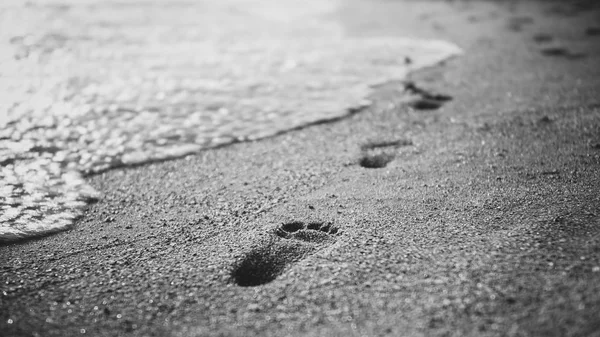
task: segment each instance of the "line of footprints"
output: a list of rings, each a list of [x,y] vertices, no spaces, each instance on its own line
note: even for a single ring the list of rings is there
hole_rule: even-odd
[[[258,286],[271,282],[284,272],[289,265],[302,259],[320,249],[335,242],[337,236],[341,234],[341,230],[331,222],[305,222],[296,221],[282,224],[275,229],[268,238],[256,248],[245,254],[239,263],[235,265],[231,273],[231,279],[235,284],[245,287]],[[361,156],[357,164],[364,168],[373,169],[386,167],[394,158],[396,148],[413,145],[412,141],[404,139],[399,140],[367,143],[361,146]],[[447,101],[451,100],[451,96],[432,94],[417,87],[412,83],[406,83],[405,90],[416,98],[408,105],[417,110],[429,110],[438,108]]]
[[[283,224],[276,228],[267,242],[246,254],[240,263],[235,266],[231,274],[232,280],[240,286],[258,286],[272,281],[282,273],[288,265],[298,261],[318,249],[335,242],[335,237],[341,233],[340,229],[331,223],[313,222],[308,223],[298,222],[291,222]],[[402,140],[368,143],[361,146],[361,156],[358,163],[361,167],[371,169],[384,168],[394,160],[395,148],[413,145],[411,140]],[[415,110],[437,110],[453,98],[450,96],[431,92],[418,87],[414,82],[404,82],[404,91],[411,98],[408,105]],[[538,33],[532,37],[536,43],[543,46],[540,51],[545,56],[560,56],[570,59],[578,59],[586,56],[580,53],[575,53],[560,45],[553,44],[554,37],[548,34]],[[509,20],[508,29],[518,32],[522,31],[525,26],[533,24],[533,19],[528,17],[516,17]],[[600,36],[600,26],[587,28],[585,34],[588,38]]]

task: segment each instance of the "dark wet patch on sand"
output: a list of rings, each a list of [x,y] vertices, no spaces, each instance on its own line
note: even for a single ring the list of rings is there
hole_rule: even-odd
[[[339,228],[330,223],[318,222],[290,222],[280,226],[274,231],[274,235],[264,244],[246,254],[240,263],[235,266],[231,274],[232,281],[239,286],[247,287],[263,285],[276,279],[290,264],[298,261],[325,245],[334,241],[334,237],[339,234]]]

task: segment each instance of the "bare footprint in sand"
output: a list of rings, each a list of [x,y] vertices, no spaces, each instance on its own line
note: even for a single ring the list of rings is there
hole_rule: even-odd
[[[588,27],[585,31],[585,35],[590,36],[600,36],[600,27]]]
[[[550,42],[554,40],[553,36],[550,35],[545,33],[538,33],[532,36],[533,40],[537,43],[542,44]]]
[[[405,92],[410,95],[414,95],[415,98],[409,102],[409,106],[417,110],[434,110],[438,109],[444,105],[448,101],[452,100],[452,96],[437,93],[433,93],[427,90],[418,87],[415,83],[411,82],[405,82]]]
[[[247,253],[241,261],[234,268],[231,274],[232,281],[239,286],[247,287],[263,285],[276,279],[291,264],[300,260],[319,249],[335,242],[335,237],[340,233],[339,228],[330,223],[316,222],[305,223],[301,222],[291,222],[280,225],[274,232],[263,244]]]
[[[573,60],[578,59],[585,57],[585,54],[581,53],[573,52],[566,48],[567,47],[557,46],[550,46],[548,47],[543,48],[539,51],[545,56],[554,57],[560,57]]]
[[[395,150],[400,147],[413,145],[412,141],[408,139],[401,139],[392,141],[373,142],[367,143],[361,146],[362,155],[358,163],[361,167],[373,169],[386,167],[395,157]]]

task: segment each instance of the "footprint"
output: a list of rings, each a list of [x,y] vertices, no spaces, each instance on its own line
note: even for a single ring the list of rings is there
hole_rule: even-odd
[[[416,99],[413,100],[408,104],[415,109],[420,110],[434,110],[439,108],[448,101],[452,100],[451,96],[442,94],[432,93],[419,87],[412,82],[405,82],[405,91],[408,93],[416,96]]]
[[[410,93],[419,95],[426,99],[436,100],[443,101],[448,101],[452,100],[452,97],[448,95],[438,94],[434,94],[426,90],[419,87],[413,82],[406,82],[405,84],[404,82],[405,90],[406,91]]]
[[[240,286],[247,287],[263,285],[276,279],[289,265],[302,259],[311,253],[327,244],[332,243],[340,232],[338,228],[331,223],[313,222],[306,224],[302,222],[290,222],[279,226],[264,244],[246,254],[242,261],[234,267],[231,276],[234,283]]]
[[[435,110],[440,108],[443,104],[444,103],[436,100],[420,99],[415,101],[410,104],[414,109],[421,110]]]
[[[553,38],[551,35],[543,33],[538,33],[533,36],[533,40],[538,43],[545,43],[550,42],[554,39]]]
[[[585,32],[586,35],[589,36],[600,36],[600,27],[588,27]]]
[[[386,154],[382,153],[383,154],[366,154],[360,159],[359,164],[361,167],[368,168],[382,168],[387,166],[393,160],[395,156],[390,154]]]
[[[564,56],[569,54],[569,50],[563,47],[553,46],[555,47],[549,47],[541,49],[540,51],[543,55],[550,56]]]
[[[399,147],[414,145],[411,139],[398,139],[398,140],[388,141],[370,142],[361,146],[362,156],[359,162],[359,166],[366,168],[382,168],[387,166],[390,162],[394,160],[395,156],[391,151]]]
[[[586,55],[585,54],[572,52],[568,49],[564,47],[558,46],[554,46],[550,47],[543,48],[539,51],[544,55],[546,56],[557,57],[563,57],[569,59],[578,59],[582,58]]]

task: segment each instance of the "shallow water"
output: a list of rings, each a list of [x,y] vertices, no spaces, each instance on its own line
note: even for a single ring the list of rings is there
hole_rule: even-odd
[[[409,71],[433,64],[460,52],[454,45],[445,42],[393,37],[348,38],[332,14],[339,5],[336,1],[306,0],[220,0],[192,2],[152,1],[108,1],[92,0],[66,1],[42,0],[26,2],[8,0],[0,5],[0,241],[11,241],[66,229],[82,214],[88,201],[101,197],[83,177],[111,168],[179,157],[223,144],[266,137],[300,126],[349,114],[352,109],[367,105],[372,85],[404,78]]]

